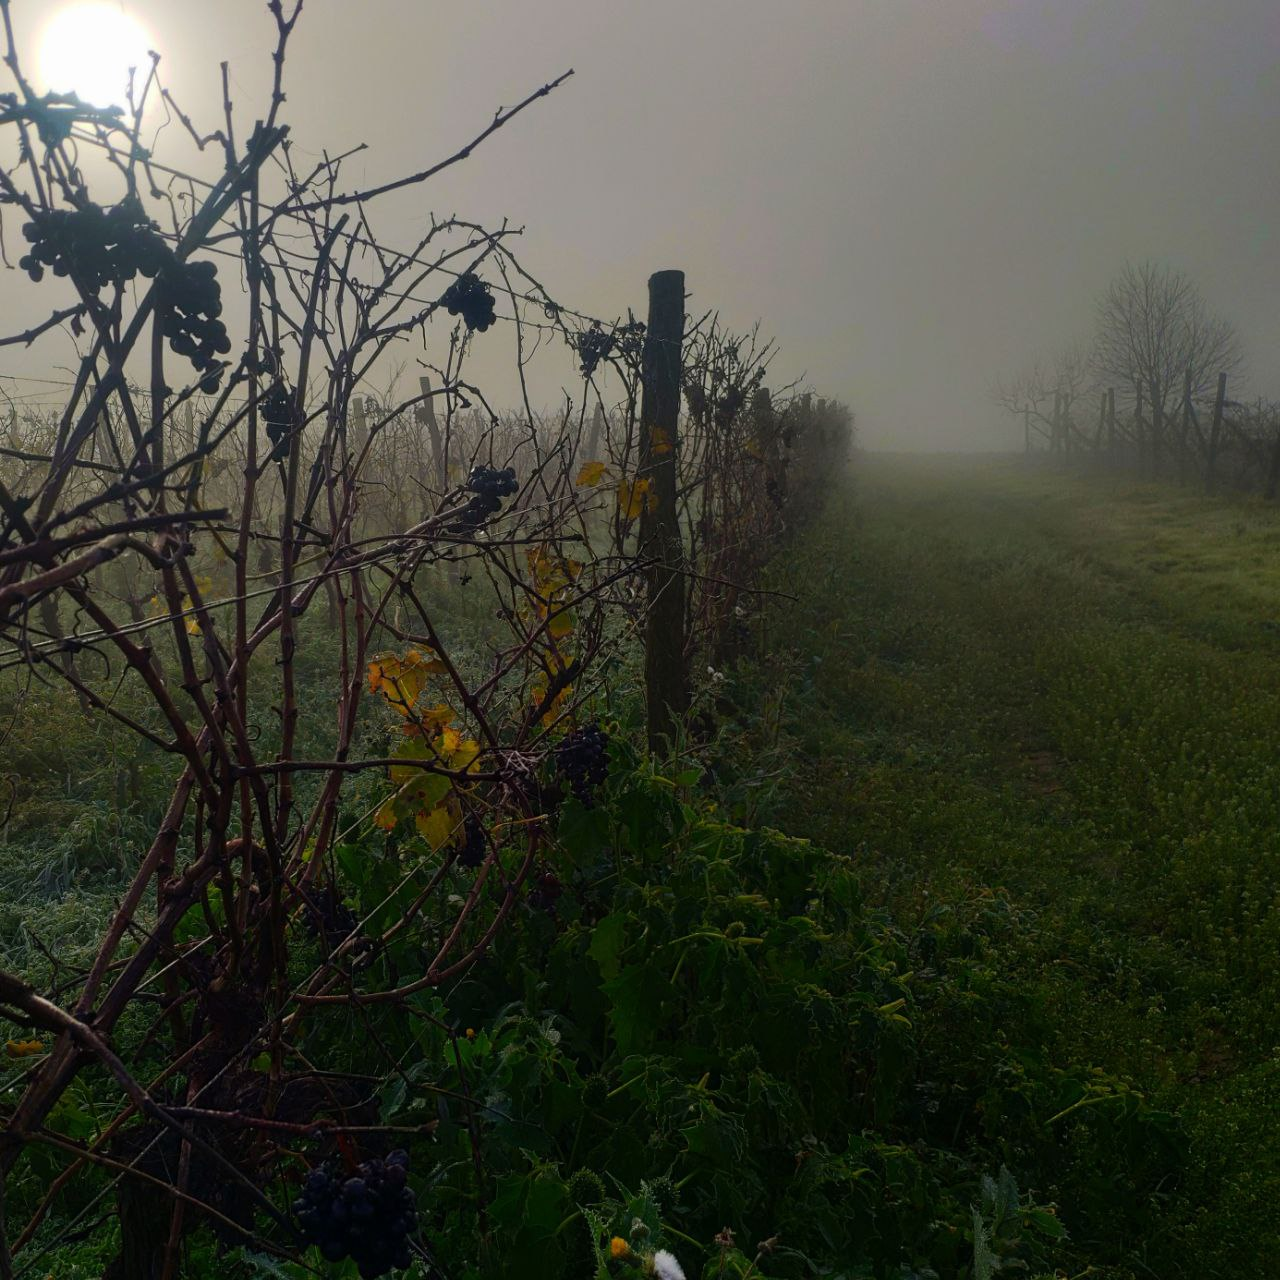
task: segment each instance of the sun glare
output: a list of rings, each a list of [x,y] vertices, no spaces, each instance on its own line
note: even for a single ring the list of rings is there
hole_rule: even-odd
[[[57,92],[75,92],[85,101],[100,107],[126,104],[130,68],[136,68],[140,82],[148,67],[148,53],[151,43],[146,29],[117,4],[97,1],[64,6],[46,22],[39,47],[39,73],[45,89]]]

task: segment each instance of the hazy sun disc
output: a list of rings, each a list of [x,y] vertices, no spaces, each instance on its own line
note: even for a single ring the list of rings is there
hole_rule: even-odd
[[[116,4],[97,0],[73,4],[59,10],[45,25],[39,44],[39,69],[43,87],[51,91],[78,94],[82,100],[99,107],[126,105],[130,67],[137,69],[136,85],[139,90],[149,69],[150,38],[145,28]]]

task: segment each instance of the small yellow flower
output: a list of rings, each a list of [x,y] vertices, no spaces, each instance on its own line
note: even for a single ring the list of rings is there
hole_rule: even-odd
[[[610,1242],[610,1254],[613,1259],[619,1259],[624,1258],[630,1254],[630,1247],[627,1241],[623,1237],[614,1236]]]
[[[465,1032],[465,1038],[469,1041],[474,1041],[477,1033],[474,1028],[468,1027]]]

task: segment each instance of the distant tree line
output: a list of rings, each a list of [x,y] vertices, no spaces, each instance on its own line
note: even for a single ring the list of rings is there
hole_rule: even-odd
[[[1280,486],[1280,405],[1260,398],[1249,403],[1232,398],[1245,371],[1243,344],[1233,323],[1212,311],[1194,281],[1168,264],[1148,261],[1124,266],[1098,299],[1093,333],[1047,361],[1039,361],[995,384],[992,396],[1000,407],[1021,420],[1025,452],[1042,451],[1139,471],[1145,475],[1262,491],[1274,499]]]

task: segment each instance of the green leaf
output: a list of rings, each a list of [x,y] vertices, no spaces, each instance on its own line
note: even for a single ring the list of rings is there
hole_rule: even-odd
[[[595,927],[588,950],[589,956],[595,961],[603,979],[607,982],[617,977],[620,971],[620,956],[625,944],[626,914],[614,913],[603,918]]]
[[[619,1052],[625,1055],[641,1051],[651,1043],[660,1024],[664,994],[671,989],[664,977],[654,972],[648,966],[639,965],[623,970],[613,979],[603,984],[603,988],[611,1003],[609,1017]]]

